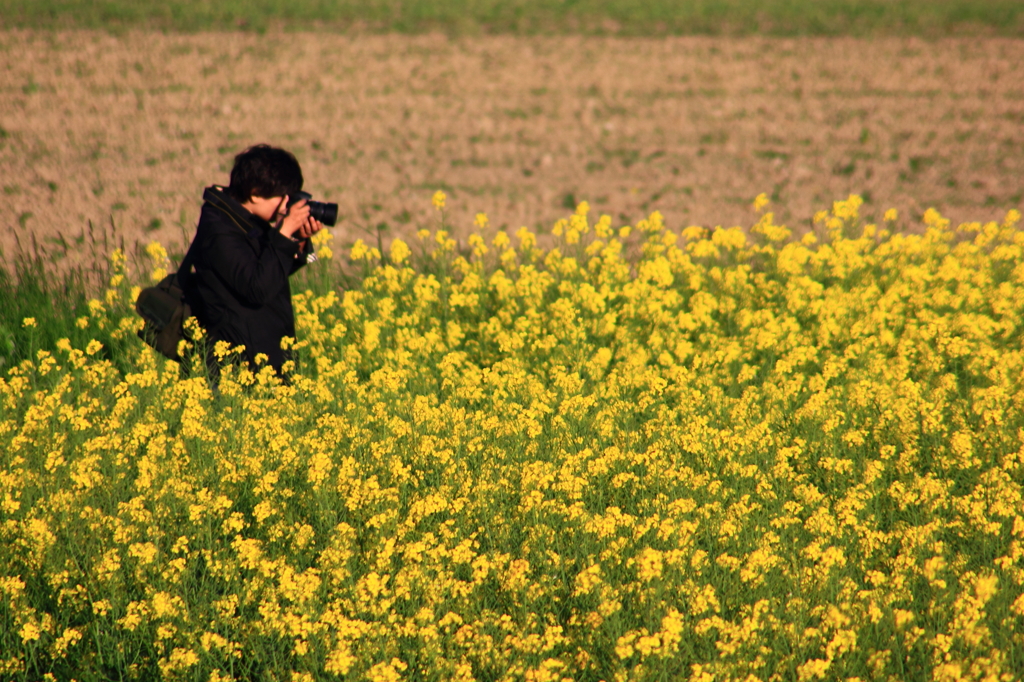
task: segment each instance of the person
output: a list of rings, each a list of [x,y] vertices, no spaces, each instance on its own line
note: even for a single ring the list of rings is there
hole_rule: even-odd
[[[236,155],[228,187],[212,186],[205,189],[203,205],[195,236],[187,254],[183,287],[185,298],[198,322],[206,330],[207,348],[206,362],[215,386],[219,375],[219,365],[214,350],[218,341],[225,341],[234,346],[244,346],[243,356],[253,371],[258,370],[257,356],[262,354],[280,377],[291,353],[281,348],[282,338],[296,336],[289,277],[306,264],[311,248],[309,238],[324,226],[311,216],[305,199],[288,206],[288,197],[302,189],[303,179],[300,165],[290,152],[260,143]]]

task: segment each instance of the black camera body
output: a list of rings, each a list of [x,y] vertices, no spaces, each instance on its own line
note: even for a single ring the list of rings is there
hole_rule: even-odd
[[[314,201],[311,194],[303,191],[298,191],[289,195],[288,207],[304,199],[306,200],[310,210],[310,217],[314,218],[326,226],[335,226],[337,221],[338,211],[338,204]]]

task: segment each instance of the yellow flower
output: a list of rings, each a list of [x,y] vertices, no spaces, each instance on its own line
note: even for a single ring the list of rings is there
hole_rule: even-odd
[[[483,238],[478,234],[474,233],[469,236],[468,241],[474,255],[479,258],[485,255],[488,251]]]
[[[66,628],[61,636],[57,637],[53,645],[54,653],[58,656],[65,656],[68,649],[78,643],[83,637],[81,631],[73,628]]]
[[[805,682],[809,680],[825,678],[832,664],[831,660],[819,659],[812,659],[800,665],[797,669],[798,677],[799,682]]]
[[[761,212],[770,202],[765,192],[756,196],[752,205],[754,212]]]
[[[162,671],[166,674],[171,671],[179,671],[187,669],[197,664],[200,660],[198,655],[193,650],[177,647],[172,650],[170,657],[162,667]]]
[[[154,241],[147,245],[146,250],[147,255],[155,262],[163,262],[168,256],[166,250],[161,243]]]
[[[129,548],[129,555],[138,559],[141,564],[150,564],[155,560],[158,552],[157,547],[151,542],[143,542],[141,543],[133,543]]]
[[[524,226],[517,230],[516,235],[520,242],[520,249],[524,251],[531,249],[537,245],[536,235]]]
[[[22,628],[20,629],[19,634],[23,642],[38,641],[42,633],[42,632],[38,625],[33,619],[23,624]]]
[[[389,663],[381,662],[373,666],[367,671],[366,676],[371,682],[399,682],[402,678],[402,674],[409,666],[399,659],[393,657]]]
[[[994,575],[988,575],[976,579],[975,584],[975,593],[979,602],[986,603],[995,595],[998,590],[998,577]]]
[[[217,360],[223,360],[231,351],[231,345],[229,342],[222,340],[218,340],[214,346],[214,355]]]
[[[893,611],[896,628],[901,630],[914,620],[915,616],[912,611],[897,608]]]
[[[369,254],[369,249],[362,239],[357,239],[351,248],[350,257],[352,261],[358,261],[366,258]]]
[[[599,565],[595,564],[584,570],[579,573],[576,578],[576,586],[574,594],[576,596],[588,594],[594,590],[601,582],[601,570]]]
[[[400,239],[394,239],[390,246],[390,257],[393,263],[400,265],[404,263],[408,259],[411,254],[411,251],[406,243]]]
[[[327,658],[325,665],[326,672],[338,675],[346,675],[357,659],[352,655],[350,648],[346,645],[343,645],[332,652]]]
[[[641,581],[646,582],[661,576],[663,568],[663,555],[660,551],[650,548],[644,548],[641,552],[638,558],[638,577]]]
[[[432,203],[435,209],[440,210],[444,209],[446,201],[446,196],[444,192],[440,190],[435,192],[432,198]]]
[[[311,237],[310,240],[313,245],[319,248],[327,245],[335,238],[329,229],[322,229]]]
[[[110,261],[112,266],[116,271],[124,267],[127,261],[127,257],[122,248],[117,248],[110,254]]]
[[[474,225],[479,228],[483,229],[487,227],[489,222],[488,218],[486,214],[481,212],[476,214],[474,221]]]
[[[623,660],[627,659],[633,656],[635,649],[633,645],[638,637],[637,633],[631,632],[621,636],[617,640],[615,648],[615,652],[618,657]]]
[[[37,325],[36,318],[32,317],[27,317],[23,319],[22,324],[24,328],[35,328]]]

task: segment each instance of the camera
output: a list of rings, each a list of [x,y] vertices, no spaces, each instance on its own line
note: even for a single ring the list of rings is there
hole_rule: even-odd
[[[298,191],[289,195],[288,205],[289,209],[294,204],[301,200],[305,199],[310,210],[310,216],[327,226],[335,226],[338,214],[338,204],[314,201],[312,199],[312,195],[303,191]]]

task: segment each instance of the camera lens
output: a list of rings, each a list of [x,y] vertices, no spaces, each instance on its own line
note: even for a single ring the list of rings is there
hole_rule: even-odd
[[[336,224],[338,212],[338,204],[313,201],[308,201],[307,204],[310,208],[310,216],[327,226],[333,226]]]
[[[305,199],[310,210],[310,216],[327,226],[335,226],[338,214],[338,204],[313,201],[312,197],[309,193],[301,191],[296,191],[290,195],[288,204],[289,208],[300,200]]]

